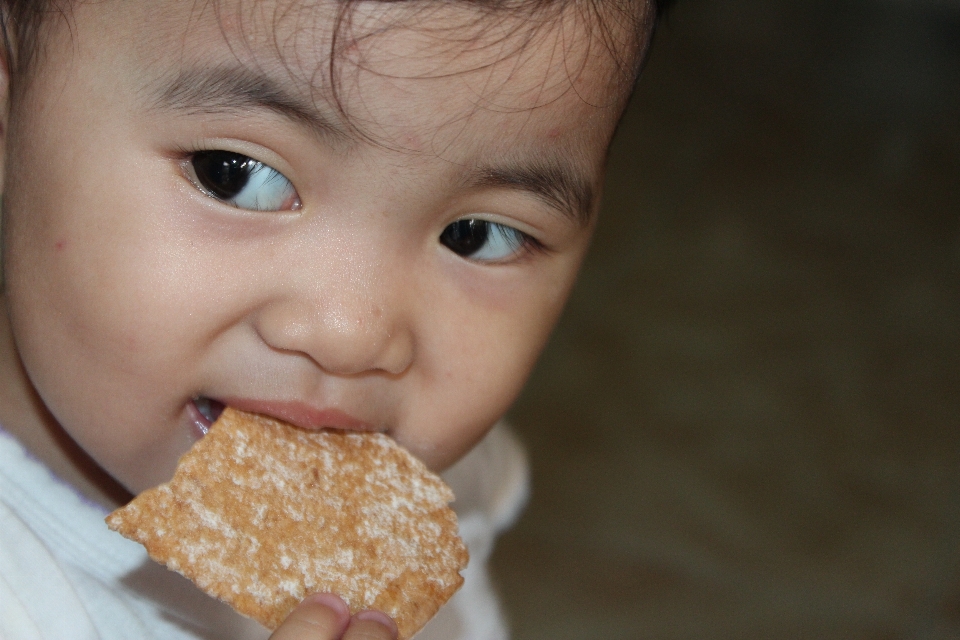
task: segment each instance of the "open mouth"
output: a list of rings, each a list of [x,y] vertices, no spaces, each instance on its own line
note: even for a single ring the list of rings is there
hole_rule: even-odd
[[[222,401],[203,396],[195,396],[186,407],[194,430],[198,438],[206,435],[210,428],[228,405],[236,409],[262,415],[286,422],[301,429],[312,430],[329,429],[353,431],[388,432],[388,428],[363,421],[337,408],[320,408],[298,401],[272,401],[243,398],[226,398]]]
[[[191,403],[193,410],[193,415],[195,426],[202,435],[206,434],[211,426],[217,419],[225,408],[224,404],[216,400],[202,396],[192,399]]]

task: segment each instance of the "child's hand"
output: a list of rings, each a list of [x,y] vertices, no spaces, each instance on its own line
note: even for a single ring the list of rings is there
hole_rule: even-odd
[[[397,636],[396,626],[390,618],[383,613],[372,611],[363,611],[351,617],[347,606],[339,597],[329,594],[317,594],[308,597],[295,609],[289,615],[280,627],[270,636],[270,640],[395,640]]]

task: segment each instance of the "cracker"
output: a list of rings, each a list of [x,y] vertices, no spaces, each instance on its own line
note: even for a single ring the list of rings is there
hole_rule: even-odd
[[[369,608],[384,611],[396,621],[401,639],[412,637],[463,584],[459,572],[467,565],[467,551],[457,534],[457,518],[448,505],[454,495],[442,480],[390,438],[381,434],[302,430],[270,418],[227,408],[205,437],[181,458],[172,481],[146,491],[107,517],[107,526],[144,545],[152,558],[194,581],[201,589],[273,630],[308,593],[336,592],[354,613]]]

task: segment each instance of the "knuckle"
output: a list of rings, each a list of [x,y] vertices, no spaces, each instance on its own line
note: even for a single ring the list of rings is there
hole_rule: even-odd
[[[371,620],[362,620],[354,619],[348,628],[343,640],[392,640],[397,637],[390,629],[379,623]]]
[[[337,613],[328,607],[313,603],[304,603],[295,609],[278,629],[270,636],[270,640],[334,640],[340,637],[344,626]]]

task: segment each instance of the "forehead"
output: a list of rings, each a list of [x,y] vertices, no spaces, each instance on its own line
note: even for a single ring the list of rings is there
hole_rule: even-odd
[[[344,3],[333,1],[309,2],[286,0],[223,0],[199,3],[182,0],[151,0],[147,2],[99,2],[80,6],[96,13],[97,31],[115,34],[115,47],[131,49],[144,79],[145,93],[168,86],[173,76],[239,66],[276,84],[299,100],[329,113],[347,129],[359,129],[382,142],[402,142],[403,137],[427,135],[446,144],[470,134],[471,125],[493,120],[503,127],[503,115],[520,114],[502,134],[517,134],[540,121],[555,135],[573,130],[602,132],[613,128],[627,94],[628,83],[598,35],[595,20],[577,8],[582,3],[550,3],[547,9],[522,11],[483,9],[469,2],[361,2],[344,9]]]

